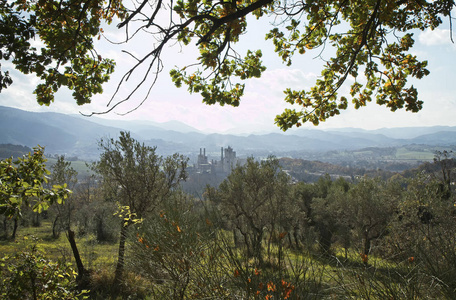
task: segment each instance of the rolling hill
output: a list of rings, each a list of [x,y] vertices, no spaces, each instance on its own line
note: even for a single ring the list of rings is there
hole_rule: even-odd
[[[200,148],[206,148],[208,152],[219,153],[221,147],[231,146],[237,151],[238,155],[273,154],[278,156],[293,152],[303,152],[322,153],[328,151],[354,150],[369,147],[396,147],[413,144],[423,144],[435,146],[447,146],[456,145],[456,127],[426,127],[418,129],[406,128],[382,129],[371,131],[349,128],[330,130],[304,129],[291,131],[284,134],[271,133],[267,134],[254,134],[246,136],[221,134],[206,134],[179,122],[161,123],[105,120],[97,118],[86,118],[56,113],[38,113],[0,106],[0,144],[17,144],[32,147],[38,144],[46,147],[46,152],[53,154],[64,154],[90,160],[97,159],[99,153],[97,143],[101,138],[116,137],[121,130],[131,131],[133,137],[150,145],[156,146],[159,153],[164,155],[176,152],[191,156],[196,154]]]

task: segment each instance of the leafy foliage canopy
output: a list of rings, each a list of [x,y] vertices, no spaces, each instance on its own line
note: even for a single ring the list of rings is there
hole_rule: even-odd
[[[186,85],[189,92],[201,94],[204,103],[238,106],[244,93],[246,79],[258,77],[267,69],[262,63],[262,50],[250,50],[244,55],[237,53],[235,46],[247,30],[251,18],[270,18],[274,20],[265,32],[266,39],[272,42],[278,55],[286,65],[291,65],[295,55],[318,49],[322,51],[331,46],[335,53],[326,61],[320,76],[312,88],[301,90],[285,89],[285,101],[299,109],[287,109],[275,119],[276,124],[284,130],[310,122],[316,125],[346,109],[351,101],[356,109],[374,100],[377,104],[387,106],[393,111],[404,108],[413,112],[419,111],[423,104],[415,87],[406,83],[411,78],[420,79],[429,74],[426,61],[421,61],[410,51],[414,43],[413,30],[435,29],[442,24],[442,17],[450,17],[455,4],[454,0],[421,1],[411,0],[389,1],[385,0],[291,1],[257,0],[221,1],[206,0],[150,1],[144,0],[127,9],[120,0],[111,0],[107,3],[93,0],[39,1],[1,1],[1,59],[12,59],[17,69],[24,73],[35,73],[46,83],[38,84],[36,92],[39,104],[50,104],[56,90],[64,85],[74,90],[73,94],[78,104],[88,103],[93,93],[101,93],[101,84],[107,81],[115,63],[96,55],[92,40],[101,33],[100,24],[118,18],[118,27],[126,30],[126,43],[137,37],[139,32],[151,33],[154,43],[143,57],[132,56],[138,61],[124,76],[118,86],[123,84],[145,64],[147,69],[139,83],[126,98],[112,105],[108,111],[132,97],[145,82],[152,87],[163,68],[161,56],[166,46],[178,43],[182,46],[195,45],[199,52],[196,63],[174,68],[169,72],[176,87]],[[36,34],[45,44],[40,53],[29,42]],[[2,87],[9,86],[11,79],[7,72],[1,77]],[[340,92],[345,82],[350,88],[348,94]]]
[[[1,0],[0,5],[0,60],[11,61],[15,68],[25,74],[34,74],[41,79],[34,92],[36,94],[38,103],[42,105],[48,105],[53,102],[55,94],[63,85],[73,91],[73,97],[79,105],[90,103],[92,96],[102,92],[102,83],[107,81],[114,68],[114,61],[110,59],[104,59],[94,50],[94,40],[102,31],[100,26],[102,22],[111,23],[114,17],[121,17],[125,15],[121,2],[117,0],[109,1],[109,5],[104,5],[103,1],[83,1],[77,0],[55,1],[47,1],[43,0],[35,1],[23,0],[11,1]],[[7,71],[0,74],[0,90],[9,86],[12,82],[11,75]],[[42,44],[37,43],[38,38]]]
[[[48,171],[45,165],[46,160],[43,155],[44,149],[40,147],[35,147],[33,155],[30,153],[15,161],[10,158],[0,161],[0,213],[10,218],[15,217],[20,217],[22,209],[24,205],[31,206],[34,211],[40,212],[49,208],[49,205],[56,202],[60,204],[67,198],[70,193],[65,184],[61,185],[55,185],[50,188],[46,188]]]

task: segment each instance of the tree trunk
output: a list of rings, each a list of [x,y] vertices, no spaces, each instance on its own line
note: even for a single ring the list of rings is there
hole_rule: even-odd
[[[243,237],[244,241],[244,244],[246,248],[246,253],[248,258],[251,258],[253,255],[253,251],[251,245],[251,241],[250,237],[248,233],[244,232],[239,228],[238,227],[239,231]]]
[[[115,278],[114,280],[115,284],[120,284],[122,280],[123,271],[124,267],[125,245],[126,241],[127,227],[122,224],[120,234],[119,248],[118,255],[118,260],[115,272]]]
[[[68,230],[68,239],[72,249],[75,260],[78,270],[78,280],[79,280],[83,279],[85,272],[85,270],[75,241],[74,236],[75,235],[73,231],[69,229]]]
[[[364,238],[363,253],[366,255],[368,255],[370,251],[371,243],[371,238],[369,238],[369,233],[366,229],[364,232]]]
[[[18,219],[16,216],[14,219],[13,231],[11,236],[11,240],[12,238],[13,240],[17,237],[16,236],[18,225]]]
[[[242,243],[240,243],[238,235],[236,229],[231,230],[233,231],[233,234],[234,244],[236,248],[240,247],[240,244]]]
[[[301,249],[300,246],[298,234],[298,229],[299,231],[298,227],[294,227],[293,234],[294,240],[296,247],[297,250],[300,250]]]
[[[329,255],[330,253],[332,242],[332,238],[333,234],[332,233],[326,226],[326,225],[321,224],[323,225],[319,226],[319,238],[320,246],[322,250],[325,255]]]
[[[53,235],[54,238],[58,238],[60,233],[60,232],[57,228],[57,223],[59,216],[60,215],[57,215],[53,223],[52,231]]]
[[[267,252],[268,258],[270,261],[271,255],[271,249],[272,239],[274,238],[275,232],[275,224],[272,224],[270,233],[268,241],[268,245]],[[260,244],[261,245],[261,242],[260,240]],[[260,248],[262,247],[260,246]],[[277,241],[277,238],[276,239]]]
[[[100,241],[104,241],[106,240],[106,236],[105,236],[103,220],[101,216],[97,216],[96,221],[96,232],[97,240]]]
[[[294,246],[291,235],[292,235],[290,231],[289,230],[285,231],[287,232],[286,237],[287,235],[288,244],[290,248],[294,248]]]
[[[262,245],[263,235],[264,234],[263,230],[257,230],[259,231],[255,234],[253,234],[253,245],[252,245],[254,257],[258,259],[258,262],[260,266],[263,265],[262,249]]]
[[[33,218],[33,222],[32,223],[33,227],[40,227],[41,223],[40,222],[40,215],[39,213],[35,213]]]
[[[6,216],[4,216],[3,222],[3,226],[4,238],[7,239],[8,237],[8,222],[7,222],[8,220]]]

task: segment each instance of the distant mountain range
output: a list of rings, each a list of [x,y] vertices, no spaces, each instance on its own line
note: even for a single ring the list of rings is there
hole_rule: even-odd
[[[57,154],[65,154],[69,156],[77,156],[83,159],[97,159],[99,154],[98,141],[102,138],[116,137],[122,129],[131,132],[133,137],[150,145],[156,146],[159,153],[164,155],[178,152],[189,156],[196,155],[201,147],[206,149],[208,155],[218,157],[221,147],[232,146],[239,155],[251,155],[255,156],[273,154],[279,156],[294,152],[324,152],[334,150],[354,150],[369,147],[394,147],[412,144],[424,144],[432,146],[449,146],[456,145],[456,127],[447,127],[443,126],[412,128],[387,128],[369,131],[360,129],[348,128],[330,130],[302,129],[293,130],[282,134],[277,133],[244,135],[212,134],[205,134],[180,122],[156,123],[140,121],[123,121],[106,120],[98,118],[86,118],[56,113],[38,113],[0,106],[0,145],[9,143],[32,147],[37,145],[46,146],[46,153]]]

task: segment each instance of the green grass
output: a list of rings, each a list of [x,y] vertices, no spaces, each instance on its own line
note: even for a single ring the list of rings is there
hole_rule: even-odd
[[[283,279],[296,287],[296,293],[303,293],[323,297],[351,297],[362,299],[371,291],[367,290],[368,286],[376,288],[372,291],[378,294],[371,299],[380,299],[384,289],[391,289],[390,294],[394,296],[397,289],[397,294],[408,288],[407,283],[410,266],[408,262],[393,263],[375,256],[369,256],[369,264],[364,264],[361,257],[357,251],[350,249],[346,259],[344,248],[333,247],[334,255],[328,256],[319,255],[303,250],[294,250],[283,247],[282,268],[278,264],[278,255],[279,249],[277,244],[271,244],[271,259],[267,255],[265,244],[263,253],[266,264],[261,268],[261,275],[255,276],[256,268],[254,261],[242,259],[243,250],[239,249],[234,250],[232,259],[237,260],[241,265],[232,265],[229,258],[220,257],[215,260],[201,260],[200,264],[192,265],[191,274],[197,273],[202,275],[191,280],[205,280],[213,288],[217,286],[212,281],[213,273],[207,274],[207,269],[214,270],[226,285],[227,293],[234,291],[239,294],[250,284],[255,292],[260,282],[265,285],[273,281],[278,287]],[[43,252],[49,260],[63,260],[74,264],[72,252],[68,240],[63,232],[57,240],[53,238],[50,220],[44,220],[40,227],[20,227],[15,241],[7,240],[0,241],[0,253],[4,255],[12,255],[33,245]],[[98,243],[92,235],[76,236],[76,241],[85,267],[94,271],[92,275],[93,291],[102,298],[110,293],[107,283],[112,282],[117,255],[117,243],[108,244]],[[132,270],[125,273],[125,295],[136,294],[149,295],[152,290],[173,291],[172,282],[164,282],[160,283],[147,279]],[[244,278],[235,278],[233,272],[240,266],[247,271]],[[169,260],[168,265],[176,268],[180,265]],[[262,298],[269,293],[266,289],[262,289],[261,294]],[[230,232],[221,232],[225,237],[229,237]],[[209,262],[214,263],[219,267],[203,264]],[[134,253],[126,254],[130,257],[134,257]],[[231,255],[225,252],[221,254],[227,256]],[[143,262],[138,262],[140,268]],[[193,283],[193,288],[199,288]],[[276,296],[281,293],[277,291]]]
[[[21,251],[26,250],[29,246],[36,245],[37,249],[45,253],[48,258],[55,261],[62,260],[74,263],[74,259],[72,251],[65,233],[63,231],[57,239],[52,237],[52,226],[50,221],[46,220],[42,222],[40,227],[19,227],[15,240],[0,240],[0,254],[11,256]],[[91,269],[102,269],[106,268],[113,269],[116,262],[118,248],[116,243],[98,243],[93,235],[86,235],[84,236],[76,236],[76,241],[80,255],[85,267]]]
[[[71,166],[78,174],[78,178],[83,179],[84,176],[93,174],[93,173],[87,165],[88,163],[85,161],[81,161],[77,160],[79,161],[71,161]],[[52,171],[51,167],[57,162],[57,158],[47,158],[47,162],[46,165],[48,170]]]
[[[409,150],[403,147],[404,148],[398,148],[396,154],[396,159],[410,160],[414,160],[431,161],[434,157],[434,152],[429,150],[421,151],[415,151]]]

